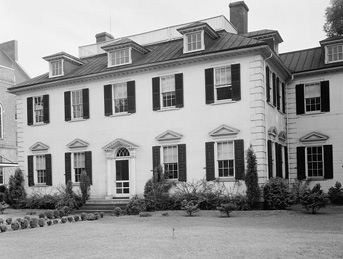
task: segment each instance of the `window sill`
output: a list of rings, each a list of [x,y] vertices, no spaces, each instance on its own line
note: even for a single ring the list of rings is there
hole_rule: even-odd
[[[75,186],[80,186],[80,182],[73,182],[72,185]]]
[[[169,111],[180,110],[180,108],[174,107],[166,107],[159,110],[155,110],[158,112],[164,112]]]
[[[32,187],[48,187],[48,185],[44,183],[45,184],[42,183],[40,184],[36,184]]]
[[[303,114],[299,114],[299,116],[306,116],[319,115],[327,113],[325,112],[319,111],[316,111],[312,112],[306,112]]]
[[[86,121],[87,119],[82,118],[78,118],[76,119],[72,119],[69,121],[67,122],[70,123],[83,121]]]
[[[39,122],[41,123],[36,123],[29,126],[33,126],[34,127],[47,125],[49,123]]]
[[[120,112],[122,113],[116,113],[109,116],[106,117],[117,117],[128,116],[132,114],[133,113],[124,112]]]
[[[215,180],[215,181],[220,182],[237,182],[238,180],[233,177],[217,177]]]
[[[211,106],[219,105],[226,104],[236,103],[238,101],[228,100],[220,100],[222,101],[217,101],[211,104]]]
[[[327,180],[323,177],[307,177],[306,180],[311,181],[324,181]]]

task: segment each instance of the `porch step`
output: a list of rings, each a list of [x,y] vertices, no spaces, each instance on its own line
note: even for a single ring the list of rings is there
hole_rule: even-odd
[[[129,201],[129,197],[122,197],[124,198],[108,199],[91,199],[86,202],[86,204],[81,207],[78,212],[80,213],[83,212],[88,213],[103,212],[107,214],[112,214],[114,210],[115,207],[119,207],[123,209],[125,209]]]

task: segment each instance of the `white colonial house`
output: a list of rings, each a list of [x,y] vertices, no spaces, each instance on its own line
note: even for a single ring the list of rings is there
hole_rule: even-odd
[[[161,164],[169,174],[170,181],[190,181],[203,179],[221,181],[229,188],[240,186],[240,192],[246,188],[243,179],[246,167],[246,150],[252,145],[257,157],[259,181],[262,185],[271,177],[289,178],[288,165],[286,98],[286,86],[291,74],[278,55],[278,44],[283,41],[278,32],[271,30],[247,32],[247,18],[248,8],[243,1],[230,4],[231,22],[222,16],[116,39],[107,33],[96,34],[96,44],[80,47],[78,58],[63,52],[44,57],[48,64],[47,73],[9,89],[17,96],[19,164],[26,177],[27,191],[44,188],[49,190],[70,180],[77,186],[82,171],[86,171],[92,180],[91,197],[107,199],[142,195],[146,181],[152,177],[152,169]]]

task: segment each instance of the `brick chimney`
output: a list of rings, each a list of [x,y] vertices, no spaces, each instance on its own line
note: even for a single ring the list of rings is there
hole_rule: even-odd
[[[112,40],[115,38],[112,35],[106,32],[101,32],[103,33],[99,33],[95,35],[96,39],[96,43],[104,42],[107,41]]]
[[[246,5],[244,1],[238,1],[229,4],[230,12],[230,21],[236,28],[238,32],[238,34],[244,34],[248,32],[248,13],[249,9],[247,5]]]

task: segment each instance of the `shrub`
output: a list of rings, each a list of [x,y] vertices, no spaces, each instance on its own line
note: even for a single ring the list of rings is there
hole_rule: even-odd
[[[15,231],[19,229],[20,227],[20,226],[19,222],[15,221],[11,224],[11,228]]]
[[[5,202],[5,193],[0,192],[0,203]]]
[[[80,220],[80,217],[77,215],[74,216],[74,221],[77,222]]]
[[[69,215],[71,211],[70,207],[66,206],[63,206],[62,209],[64,211],[65,215]]]
[[[60,199],[56,205],[56,208],[59,209],[67,207],[69,208],[69,212],[75,210],[73,209],[77,209],[82,206],[82,199],[81,195],[76,194],[73,190],[73,183],[69,180],[67,183],[66,187],[64,189],[60,190],[60,194],[61,198]],[[69,214],[68,212],[67,216]]]
[[[67,217],[65,216],[64,215],[61,219],[61,223],[66,223],[67,221]]]
[[[38,219],[36,218],[32,218],[29,223],[30,227],[32,228],[36,228],[38,225]]]
[[[246,193],[247,201],[251,208],[256,208],[259,206],[260,198],[260,189],[258,184],[257,165],[256,156],[252,148],[252,146],[251,145],[247,151],[247,172],[245,178],[245,183],[247,188]]]
[[[313,214],[317,213],[317,211],[321,208],[326,206],[327,202],[327,201],[321,188],[320,184],[316,184],[312,189],[308,188],[305,189],[301,194],[300,201],[303,207],[307,212],[311,212]]]
[[[5,210],[6,208],[7,210],[8,206],[5,202],[0,202],[0,211],[2,215]]]
[[[2,218],[0,218],[0,225],[4,223],[4,219]]]
[[[52,225],[53,221],[51,220],[47,220],[47,225],[50,226]]]
[[[85,204],[88,199],[89,199],[90,193],[90,189],[91,183],[90,179],[85,171],[84,170],[81,174],[80,179],[80,189],[82,196],[82,204]]]
[[[87,214],[83,212],[81,214],[81,220],[83,221],[87,220]]]
[[[45,215],[47,219],[53,219],[53,211],[52,210],[48,210],[44,212]]]
[[[53,217],[56,219],[60,217],[59,211],[58,210],[54,210],[53,213]]]
[[[104,216],[104,212],[100,212],[100,217],[103,218]]]
[[[60,219],[61,218],[65,216],[65,214],[64,210],[60,209],[59,211],[58,209],[59,215]]]
[[[145,200],[137,197],[136,195],[135,197],[131,198],[129,202],[126,207],[126,211],[128,215],[138,215],[140,212],[145,211],[146,211]]]
[[[67,218],[70,223],[72,223],[74,220],[73,216],[68,216]]]
[[[38,224],[40,227],[44,227],[45,223],[45,220],[43,218],[39,218],[38,220]]]
[[[7,230],[7,226],[5,225],[0,225],[0,231],[2,232],[6,232]]]
[[[29,225],[29,221],[28,220],[24,218],[22,222],[21,223],[21,229],[27,229]]]
[[[53,224],[58,224],[58,219],[54,219],[53,222]]]
[[[250,210],[251,208],[249,204],[248,200],[246,196],[241,194],[237,194],[231,198],[233,203],[236,205],[236,210],[243,211]]]
[[[187,200],[184,200],[182,203],[182,209],[185,210],[188,215],[190,216],[194,215],[192,214],[199,211],[199,210],[197,201],[191,201],[187,202]]]
[[[6,221],[6,222],[9,226],[12,222],[12,218],[7,218]]]
[[[338,205],[343,205],[343,189],[341,183],[337,181],[334,187],[331,187],[328,192],[329,198],[332,203]]]
[[[45,214],[42,212],[40,213],[39,214],[39,218],[45,219],[43,218],[45,218]]]
[[[29,222],[31,218],[30,216],[29,216],[24,216],[24,219],[28,220]]]
[[[263,188],[264,206],[265,209],[277,210],[281,209],[285,209],[291,205],[292,205],[293,201],[293,197],[291,193],[289,191],[288,185],[286,181],[280,178],[272,178],[265,184]]]
[[[114,215],[118,217],[119,216],[121,215],[122,211],[123,210],[119,207],[115,207],[114,210]]]
[[[139,215],[141,217],[151,217],[151,214],[148,212],[140,212]]]
[[[95,212],[94,215],[96,218],[97,221],[100,217],[100,214],[97,212]]]
[[[91,213],[87,215],[86,219],[90,221],[97,220],[98,219],[95,214]]]
[[[301,193],[306,189],[310,187],[309,186],[310,181],[306,180],[307,181],[295,180],[291,185],[291,190],[293,202],[295,204],[299,204],[300,202]]]
[[[236,205],[234,203],[230,202],[231,203],[222,204],[221,206],[217,207],[217,210],[221,212],[223,214],[227,214],[228,217],[230,217],[230,213],[236,209]]]
[[[20,203],[20,202],[26,198],[26,194],[24,186],[24,177],[22,171],[18,168],[13,175],[10,176],[9,181],[7,195],[8,203],[13,207],[17,209]]]
[[[7,191],[7,187],[4,185],[0,185],[0,193],[5,193]]]
[[[58,202],[61,198],[61,195],[55,194],[53,195],[49,194],[45,194],[37,191],[32,193],[27,197],[20,203],[20,208],[33,209],[44,209],[48,210],[55,209],[55,207]]]

